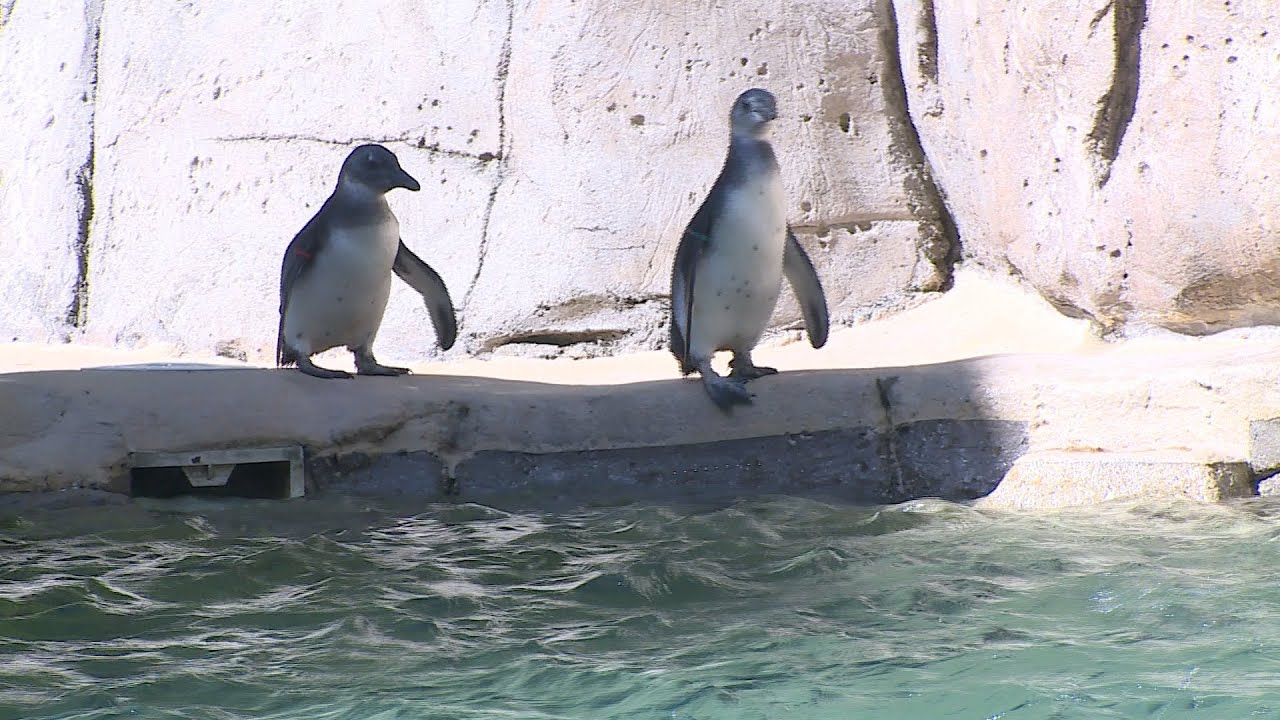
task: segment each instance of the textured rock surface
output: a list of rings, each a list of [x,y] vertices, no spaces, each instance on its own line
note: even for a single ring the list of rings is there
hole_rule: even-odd
[[[0,342],[15,339],[50,341],[65,337],[84,323],[83,262],[92,214],[93,130],[98,17],[102,3],[89,0],[51,0],[39,2],[0,1],[0,128],[0,240]]]
[[[995,491],[980,501],[980,507],[1022,510],[1080,506],[1125,499],[1174,497],[1200,501],[1217,502],[1255,495],[1249,464],[1242,462],[1222,462],[1175,453],[1130,454],[1091,452],[1044,452],[1027,454],[1018,459]]]
[[[1276,228],[1280,202],[1272,175],[1280,162],[1280,102],[1273,91],[1280,77],[1280,9],[1268,3],[1182,3],[1147,0],[1093,0],[951,3],[899,0],[898,8],[903,66],[912,112],[925,150],[964,241],[965,254],[993,267],[1010,267],[1066,312],[1092,317],[1109,329],[1130,322],[1198,333],[1245,325],[1280,322],[1280,250]]]
[[[414,2],[265,5],[118,0],[0,1],[0,114],[11,131],[0,138],[0,218],[7,261],[0,270],[0,337],[42,341],[69,336],[126,347],[163,343],[183,351],[259,359],[271,353],[279,251],[325,196],[351,143],[385,141],[424,182],[424,191],[392,196],[408,242],[442,272],[462,311],[459,350],[593,354],[660,344],[669,262],[679,232],[717,172],[723,154],[726,106],[740,90],[755,84],[775,90],[784,112],[776,134],[796,226],[824,276],[837,322],[849,322],[946,286],[960,251],[986,266],[1015,272],[1067,314],[1092,318],[1106,329],[1155,325],[1193,334],[1280,321],[1280,259],[1272,171],[1280,159],[1280,10],[1263,3],[1201,5],[1143,0],[1093,0],[951,3],[924,0],[782,1],[710,7],[667,3],[454,1],[425,12]],[[421,359],[435,355],[425,311],[409,291],[397,286],[379,348],[388,358]],[[786,293],[775,323],[795,323],[795,303]]]
[[[23,260],[0,269],[7,305],[17,307],[0,328],[25,341],[84,328],[87,340],[129,348],[161,343],[185,352],[263,359],[274,349],[279,253],[327,194],[351,144],[371,140],[387,143],[424,185],[422,192],[391,195],[407,242],[442,273],[461,311],[462,352],[533,345],[545,350],[586,343],[578,354],[659,345],[672,255],[680,232],[719,170],[727,141],[727,108],[739,91],[758,84],[776,92],[785,116],[777,123],[776,141],[792,201],[790,215],[823,274],[837,323],[947,286],[955,245],[909,124],[884,2],[761,3],[724,9],[666,3],[458,1],[424,7],[418,3],[173,3],[160,0],[58,0],[58,8],[7,2],[0,42],[0,86],[19,131],[0,140],[4,223],[24,229],[0,242]],[[377,349],[388,359],[422,359],[435,354],[425,309],[407,289],[397,286]],[[775,321],[792,324],[799,314],[788,296]]]
[[[1248,459],[1254,472],[1260,474],[1273,473],[1280,470],[1280,418],[1267,418],[1251,420],[1249,428],[1249,450]]]
[[[1280,497],[1280,476],[1274,475],[1264,479],[1258,483],[1258,495],[1265,497]]]

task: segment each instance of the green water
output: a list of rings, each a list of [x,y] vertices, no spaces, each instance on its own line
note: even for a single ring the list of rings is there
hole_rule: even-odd
[[[859,508],[777,497],[717,508],[642,505],[553,513],[508,513],[472,505],[399,507],[355,500],[141,502],[112,507],[0,513],[0,718],[368,719],[832,718],[1004,719],[1280,717],[1280,504],[1127,506],[1048,516],[1004,515],[933,501],[886,508]]]

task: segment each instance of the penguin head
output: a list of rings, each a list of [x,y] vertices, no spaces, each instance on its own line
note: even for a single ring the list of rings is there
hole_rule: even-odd
[[[403,188],[417,192],[420,188],[419,182],[402,169],[395,155],[385,147],[375,144],[366,144],[358,147],[352,151],[344,162],[339,177],[340,184],[345,184],[366,189],[376,193],[385,193],[395,188]]]
[[[763,136],[770,122],[777,118],[776,99],[769,91],[757,88],[744,91],[735,101],[731,111],[731,122],[733,134],[757,138]]]

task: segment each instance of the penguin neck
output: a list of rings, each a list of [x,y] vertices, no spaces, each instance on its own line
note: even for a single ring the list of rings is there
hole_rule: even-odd
[[[375,219],[391,214],[390,208],[387,202],[385,193],[374,190],[363,184],[352,182],[343,177],[338,183],[332,195],[332,201],[343,210],[345,216],[364,220]]]
[[[726,165],[748,169],[753,173],[761,171],[777,172],[778,168],[777,160],[766,133],[733,132],[731,138]]]

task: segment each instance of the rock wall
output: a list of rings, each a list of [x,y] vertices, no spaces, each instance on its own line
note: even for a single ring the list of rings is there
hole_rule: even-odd
[[[390,196],[408,243],[441,272],[461,312],[460,354],[522,344],[587,353],[661,345],[670,265],[679,234],[718,172],[726,148],[728,104],[745,88],[762,85],[778,95],[782,113],[774,135],[791,197],[791,217],[819,267],[838,323],[947,287],[957,244],[911,126],[892,37],[885,32],[888,2],[825,0],[798,5],[779,0],[723,8],[680,2],[459,0],[425,6],[417,2],[174,3],[163,0],[58,0],[57,6],[0,0],[0,118],[21,131],[0,137],[0,247],[17,260],[0,266],[0,338],[76,338],[122,346],[167,342],[183,350],[265,359],[273,352],[281,250],[328,194],[343,156],[355,142],[379,141],[393,149],[424,190]],[[436,352],[426,311],[406,287],[397,287],[377,347],[384,358],[418,359]],[[789,297],[774,319],[779,327],[799,322]]]
[[[1008,266],[1068,314],[1094,318],[1105,328],[1154,325],[1194,334],[1247,325],[1280,323],[1280,200],[1273,177],[1280,158],[1280,8],[1272,3],[1123,0],[940,3],[934,0],[896,0],[902,62],[912,114],[925,151],[962,236],[965,254],[991,266]]]
[[[96,78],[97,30],[102,3],[83,0],[50,0],[41,3],[0,0],[0,128],[0,238],[0,341],[14,339],[45,341],[63,338],[86,322],[84,285],[89,225],[92,219],[93,135]]]
[[[120,346],[165,343],[187,351],[266,360],[273,349],[280,251],[328,193],[340,162],[354,142],[377,141],[391,146],[425,189],[391,195],[408,243],[442,273],[461,311],[461,340],[454,354],[525,348],[588,354],[661,345],[670,262],[681,230],[720,168],[728,104],[744,88],[763,85],[778,95],[783,114],[774,133],[791,198],[791,217],[824,277],[835,321],[847,323],[947,286],[957,258],[1011,271],[1069,315],[1093,318],[1106,330],[1156,325],[1191,333],[1280,321],[1280,250],[1272,169],[1280,158],[1280,11],[1269,4],[1121,0],[940,3],[935,0],[776,1],[712,5],[664,0],[457,0],[425,6],[415,2],[174,3],[161,0],[0,0],[0,126],[0,249],[0,339],[81,339]],[[377,348],[386,359],[422,359],[436,352],[425,308],[398,285]],[[786,293],[774,324],[794,327],[799,312]]]

